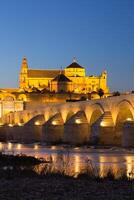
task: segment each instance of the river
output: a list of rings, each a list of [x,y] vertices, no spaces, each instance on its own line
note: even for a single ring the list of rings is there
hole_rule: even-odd
[[[14,143],[8,142],[10,143],[0,143],[0,151],[1,151],[7,154],[24,154],[37,157],[40,158],[44,158],[44,159],[49,161],[51,160],[53,164],[47,164],[47,170],[52,171],[63,171],[67,174],[77,176],[77,174],[81,173],[92,168],[97,175],[97,173],[101,176],[105,176],[106,173],[111,169],[114,173],[116,177],[120,176],[123,171],[128,175],[126,176],[134,177],[134,149],[127,149],[112,147],[114,148],[103,148],[97,149],[94,147],[78,147],[56,146],[48,146],[37,144],[24,144]],[[39,172],[44,169],[44,165],[40,165],[35,169]],[[46,167],[45,165],[45,169],[46,171]]]

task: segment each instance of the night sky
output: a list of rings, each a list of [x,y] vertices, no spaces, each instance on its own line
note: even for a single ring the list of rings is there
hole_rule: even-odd
[[[30,68],[35,68],[48,69],[65,67],[71,63],[74,56],[77,58],[78,63],[86,67],[87,75],[99,75],[103,69],[108,71],[108,85],[112,91],[129,91],[134,90],[134,0],[0,0],[0,88],[11,87],[18,87],[18,80],[21,63],[23,56],[27,57]]]

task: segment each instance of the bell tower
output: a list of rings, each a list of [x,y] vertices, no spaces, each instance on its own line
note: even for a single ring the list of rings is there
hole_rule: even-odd
[[[107,71],[103,71],[100,76],[99,79],[100,83],[99,81],[99,88],[103,89],[105,93],[108,93],[109,91],[109,89],[107,85]]]
[[[27,77],[28,69],[28,65],[26,57],[25,56],[22,60],[21,70],[20,74],[20,78],[19,82],[20,80],[19,87],[24,89],[25,88],[27,87]]]

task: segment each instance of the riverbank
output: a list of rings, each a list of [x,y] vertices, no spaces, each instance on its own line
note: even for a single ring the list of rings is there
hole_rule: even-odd
[[[65,175],[64,171],[60,171],[56,173],[46,170],[46,167],[40,174],[36,169],[35,171],[35,166],[40,166],[40,164],[43,164],[47,161],[43,161],[30,156],[20,155],[12,156],[14,155],[2,155],[1,153],[0,158],[0,200],[64,200],[90,200],[88,199],[95,200],[133,200],[134,194],[134,180],[130,179],[123,173],[119,179],[115,179],[111,171],[109,171],[108,175],[104,178],[95,175],[96,170],[92,171],[87,168],[87,171],[83,174],[78,174],[77,178],[70,176]]]
[[[0,179],[0,199],[3,200],[59,200],[94,200],[133,200],[134,194],[134,181],[116,180],[93,180],[86,178],[80,178],[74,179],[76,178],[62,176],[58,175],[47,175],[49,176],[39,177],[28,177],[8,179],[3,179],[5,178]]]

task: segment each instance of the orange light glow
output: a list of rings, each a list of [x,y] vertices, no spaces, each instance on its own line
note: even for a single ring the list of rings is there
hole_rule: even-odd
[[[8,145],[8,150],[11,150],[12,148],[12,143],[9,142]]]
[[[37,144],[35,146],[34,144],[34,149],[37,150],[39,149],[37,148],[39,148]]]
[[[18,144],[17,147],[18,150],[22,149],[21,148],[21,144]]]

